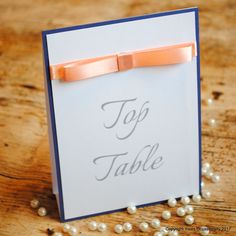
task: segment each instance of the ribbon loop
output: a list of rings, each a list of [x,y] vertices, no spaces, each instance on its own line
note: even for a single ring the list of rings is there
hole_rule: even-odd
[[[159,66],[183,63],[191,61],[193,57],[197,55],[196,47],[194,42],[189,42],[191,43],[187,43],[162,47],[122,53],[100,57],[92,58],[88,59],[84,59],[72,62],[50,66],[50,74],[51,80],[60,79],[66,81],[71,81],[82,80],[106,74],[115,72],[128,70],[139,67]]]
[[[69,64],[64,66],[64,76],[63,80],[67,81],[82,80],[93,77],[98,76],[104,75],[105,74],[114,72],[118,71],[117,64],[116,59],[115,61],[116,56],[108,56],[101,59],[97,60],[92,59],[90,60],[81,61]]]

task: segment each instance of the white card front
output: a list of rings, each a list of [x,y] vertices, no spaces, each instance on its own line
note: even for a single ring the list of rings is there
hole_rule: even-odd
[[[179,197],[199,193],[200,167],[200,139],[199,88],[199,55],[189,62],[174,65],[139,68],[105,75],[81,81],[69,82],[63,82],[59,80],[50,80],[48,66],[86,58],[91,58],[128,51],[178,44],[188,42],[197,42],[198,48],[198,35],[197,8],[177,11],[71,28],[44,32],[44,44],[47,80],[50,130],[52,142],[51,146],[54,170],[54,191],[58,196],[60,211],[62,220],[68,220],[123,209],[130,203],[141,205],[151,204],[174,197]]]

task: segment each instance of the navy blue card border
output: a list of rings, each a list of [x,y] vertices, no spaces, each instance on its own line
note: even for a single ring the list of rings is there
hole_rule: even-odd
[[[193,12],[195,13],[195,28],[196,32],[197,54],[197,66],[198,100],[198,116],[199,138],[199,193],[201,193],[201,109],[200,74],[200,55],[199,32],[198,7],[193,7],[195,8],[190,8],[178,10],[159,13],[152,14],[121,19],[101,22],[69,27],[50,30],[42,31],[42,38],[44,58],[44,62],[46,78],[48,98],[49,107],[50,115],[51,119],[48,119],[48,122],[51,122],[52,130],[53,142],[55,159],[57,180],[58,186],[59,202],[60,216],[60,220],[63,222],[71,221],[103,214],[106,214],[120,211],[125,209],[125,208],[109,211],[78,217],[67,219],[65,219],[64,207],[63,198],[63,192],[61,178],[61,171],[59,157],[57,137],[57,132],[55,118],[54,105],[52,93],[52,87],[50,78],[49,63],[47,40],[46,35],[69,31],[102,26],[107,25],[115,24],[125,22],[141,20],[145,19],[184,13]],[[157,202],[151,203],[137,206],[142,207],[156,204],[161,203],[167,201],[161,201]]]

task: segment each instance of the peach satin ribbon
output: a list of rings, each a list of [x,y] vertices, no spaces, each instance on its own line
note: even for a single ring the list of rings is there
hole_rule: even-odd
[[[191,42],[187,43],[163,47],[146,49],[144,50],[134,51],[99,57],[75,61],[62,64],[52,65],[50,67],[50,74],[51,80],[59,79],[65,81],[71,81],[82,80],[97,76],[120,71],[128,70],[134,68],[141,67],[156,66],[176,64],[182,63],[190,61],[197,55],[195,43]]]

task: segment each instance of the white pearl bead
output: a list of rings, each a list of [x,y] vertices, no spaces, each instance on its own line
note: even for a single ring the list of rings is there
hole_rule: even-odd
[[[188,225],[192,225],[194,222],[194,217],[191,215],[187,215],[185,218],[185,223]]]
[[[187,205],[186,204],[185,209],[186,214],[191,214],[195,211],[194,210],[193,206],[189,205]]]
[[[69,230],[71,226],[68,224],[66,223],[62,225],[62,231],[66,233],[70,231]]]
[[[35,199],[34,199],[30,201],[30,206],[35,209],[36,208],[38,208],[40,204],[39,200]]]
[[[127,210],[129,214],[134,214],[138,211],[137,210],[136,206],[132,204],[133,205],[128,206]]]
[[[156,219],[152,219],[151,224],[151,226],[155,229],[159,228],[160,226],[160,220],[155,218]]]
[[[207,103],[209,106],[213,104],[213,100],[210,98],[208,98],[207,101]]]
[[[211,178],[214,183],[216,183],[220,181],[220,176],[216,174],[213,174],[213,176]]]
[[[186,205],[190,203],[190,198],[186,196],[187,197],[182,197],[181,199],[181,203],[184,205]]]
[[[68,233],[71,227],[70,225],[66,223],[67,224],[63,224],[63,232],[67,233],[67,231]]]
[[[216,120],[214,119],[210,119],[209,121],[209,125],[213,127],[216,126]]]
[[[168,206],[171,207],[175,207],[177,203],[177,202],[175,198],[170,198],[168,201]]]
[[[201,183],[201,187],[204,188],[205,186],[205,182],[203,180]]]
[[[47,211],[46,208],[42,207],[41,206],[38,210],[38,215],[41,216],[46,216],[47,215]]]
[[[213,173],[211,170],[208,170],[205,176],[207,177],[205,178],[211,179],[214,174]]]
[[[88,226],[89,230],[93,231],[97,230],[97,222],[93,221],[92,221],[88,223]]]
[[[144,222],[143,222],[139,225],[139,229],[143,232],[147,232],[149,230],[149,226],[148,223]]]
[[[119,224],[117,224],[116,226],[115,224],[114,230],[117,234],[121,234],[123,231],[123,226]]]
[[[55,232],[54,231],[53,236],[62,236],[64,235],[60,232]]]
[[[105,223],[99,223],[98,226],[98,230],[99,232],[103,232],[106,231],[107,227]]]
[[[77,229],[73,226],[71,226],[68,233],[69,233],[70,236],[76,236],[78,232]]]
[[[171,217],[171,212],[166,210],[167,211],[163,211],[162,214],[162,218],[166,220],[169,220]]]
[[[169,232],[169,236],[178,236],[179,235],[177,230],[174,230]]]
[[[205,226],[203,226],[201,227],[199,233],[200,231],[200,235],[205,236],[209,234],[209,229]]]
[[[201,173],[202,171],[202,176],[206,176],[206,175],[208,171],[208,169],[204,168],[202,168],[202,169]]]
[[[211,192],[207,190],[204,190],[202,193],[203,198],[208,199],[211,197]]]
[[[132,224],[128,222],[126,222],[125,224],[124,222],[123,228],[125,232],[130,232],[132,229]]]
[[[162,227],[161,226],[160,231],[163,235],[168,235],[168,231],[169,232],[166,227]]]
[[[211,168],[210,163],[206,162],[207,163],[204,163],[202,167],[208,170]]]
[[[162,236],[165,235],[161,232],[156,232],[155,231],[154,236]]]
[[[184,208],[182,207],[177,208],[177,212],[176,210],[177,215],[181,217],[185,215],[186,213]]]
[[[192,196],[192,199],[195,203],[199,203],[201,200],[201,195],[197,194]]]

